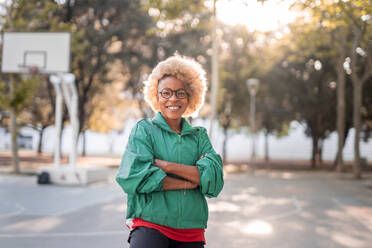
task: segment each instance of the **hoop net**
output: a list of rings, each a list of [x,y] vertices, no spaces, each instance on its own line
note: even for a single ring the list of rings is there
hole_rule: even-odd
[[[33,75],[37,74],[42,73],[41,68],[39,66],[35,65],[29,65],[27,66],[23,65],[19,65],[19,66],[21,73],[27,74],[31,74]]]

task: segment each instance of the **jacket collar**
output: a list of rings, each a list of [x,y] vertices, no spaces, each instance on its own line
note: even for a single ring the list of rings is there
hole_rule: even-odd
[[[152,120],[153,122],[161,128],[167,131],[175,133],[169,126],[160,112],[158,112]],[[197,128],[191,126],[189,122],[184,118],[181,119],[182,127],[181,135],[184,135],[192,133],[198,130],[197,129]]]

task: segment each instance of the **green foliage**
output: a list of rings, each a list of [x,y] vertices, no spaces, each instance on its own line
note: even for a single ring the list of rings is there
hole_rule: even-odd
[[[176,19],[181,18],[186,15],[190,15],[190,13],[201,13],[206,10],[204,3],[207,1],[203,0],[194,0],[174,1],[152,0],[146,0],[148,1],[143,1],[145,6],[156,9],[161,11],[158,16],[157,14],[158,20],[162,20],[167,21]]]
[[[372,24],[371,20],[372,6],[371,1],[366,0],[344,1],[329,1],[325,0],[315,1],[311,1],[306,0],[297,3],[300,8],[309,12],[310,20],[320,28],[329,32],[332,42],[334,46],[329,49],[331,51],[336,51],[337,56],[333,56],[333,61],[343,62],[346,55],[348,60],[346,72],[351,76],[353,87],[353,126],[355,131],[354,142],[354,174],[357,179],[361,176],[359,144],[361,126],[360,123],[360,117],[368,116],[368,114],[364,113],[362,105],[363,101],[363,94],[362,90],[363,86],[372,76],[372,48],[371,44],[372,36]],[[367,134],[364,138],[368,138],[368,128],[365,128]],[[368,120],[365,125],[368,127]]]
[[[299,19],[290,26],[291,33],[287,34],[279,41],[273,41],[273,33],[248,32],[246,27],[241,25],[230,26],[219,23],[218,28],[220,43],[220,89],[218,99],[218,113],[220,122],[223,127],[238,129],[249,125],[249,105],[250,97],[246,82],[248,78],[258,78],[261,82],[257,97],[257,126],[266,132],[280,136],[288,133],[290,120],[298,120],[306,125],[308,135],[324,139],[334,129],[335,109],[335,90],[329,87],[329,83],[336,81],[335,62],[338,58],[340,46],[348,50],[346,56],[350,56],[354,28],[364,31],[365,35],[360,44],[360,48],[365,52],[366,56],[358,55],[357,71],[360,76],[368,69],[364,66],[371,55],[370,45],[371,37],[371,4],[368,0],[344,1],[330,1],[326,0],[314,1],[296,1],[295,6],[308,14],[308,18]],[[71,68],[76,77],[76,83],[79,94],[79,117],[81,129],[93,127],[108,132],[103,123],[97,128],[94,124],[105,110],[97,101],[102,101],[103,97],[96,97],[105,91],[105,84],[120,81],[123,85],[120,90],[129,91],[145,113],[146,111],[141,94],[145,77],[158,62],[177,52],[195,58],[209,71],[211,50],[211,9],[205,6],[206,0],[171,1],[153,0],[113,0],[101,1],[97,0],[67,1],[63,4],[58,4],[54,1],[14,0],[2,18],[4,31],[72,31],[72,55]],[[22,88],[24,96],[17,95],[11,103],[6,98],[8,87],[4,80],[1,85],[2,108],[11,104],[20,105],[30,101],[21,99],[30,99],[37,84],[29,83],[22,86],[19,78],[17,86]],[[370,80],[366,83],[363,101],[363,118],[366,126],[370,126],[370,94]],[[39,94],[40,102],[46,103],[49,96]],[[314,68],[315,63],[321,63],[322,67],[319,71]],[[117,98],[111,105],[123,106]],[[347,103],[351,103],[350,89],[347,93]],[[345,37],[345,44],[341,44],[340,39]],[[98,114],[93,109],[102,108]],[[49,106],[48,112],[54,108]]]
[[[2,21],[2,27],[4,31],[11,32],[23,32],[27,31],[31,32],[48,31],[69,31],[70,27],[65,24],[60,22],[57,16],[59,9],[57,4],[51,0],[40,1],[34,0],[13,0],[6,8],[6,10],[0,18]],[[50,120],[51,120],[50,116],[45,116],[45,120],[39,118],[45,115],[35,115],[35,112],[31,110],[31,106],[35,105],[35,99],[39,99],[39,97],[34,98],[35,94],[40,93],[39,87],[42,76],[23,76],[10,74],[8,75],[2,75],[2,82],[0,83],[1,101],[3,108],[8,109],[14,107],[19,118],[28,123],[35,124],[32,120],[51,123]],[[14,95],[10,96],[9,87],[11,79],[14,84]],[[42,105],[36,110],[40,110],[49,105]],[[39,100],[45,103],[44,99]]]
[[[372,94],[369,93],[372,92],[372,80],[371,80],[365,84],[364,87],[363,91],[365,92],[363,99],[362,108],[362,120],[364,124],[362,128],[363,136],[363,140],[367,143],[368,139],[372,137]]]
[[[270,90],[281,97],[283,106],[292,113],[292,118],[305,123],[307,128],[307,135],[324,139],[329,133],[335,129],[335,89],[330,86],[330,82],[336,81],[335,62],[334,56],[337,54],[333,47],[329,35],[315,25],[308,23],[302,24],[291,24],[291,33],[287,38],[291,42],[285,43],[281,48],[286,54],[282,57],[268,75],[270,81],[274,82]]]
[[[275,133],[278,135],[286,134],[288,129],[288,123],[290,119],[289,110],[283,106],[281,95],[274,91],[272,86],[276,82],[270,79],[269,73],[278,55],[274,53],[276,46],[271,42],[271,38],[268,33],[264,39],[260,39],[264,34],[256,32],[250,33],[244,25],[229,26],[225,25],[222,30],[223,34],[221,44],[223,49],[221,53],[220,72],[221,85],[222,89],[219,95],[219,112],[220,122],[223,127],[229,125],[236,129],[250,125],[249,116],[250,95],[247,84],[247,79],[252,78],[257,78],[261,81],[256,99],[257,118],[256,129],[263,129],[269,133]]]
[[[46,0],[42,1],[34,0],[12,0],[10,5],[6,9],[5,15],[0,18],[4,20],[3,29],[5,31],[21,32],[30,31],[68,31],[69,27],[61,22],[56,17],[59,11],[58,6],[53,0]]]
[[[8,109],[13,109],[18,114],[30,103],[33,98],[35,90],[36,90],[39,84],[39,79],[37,76],[27,77],[22,77],[18,75],[13,75],[4,80],[0,81],[0,108]],[[10,93],[10,79],[14,86],[14,90],[12,96]]]
[[[145,116],[151,115],[151,111],[143,101],[142,95],[143,81],[157,63],[172,55],[176,52],[194,58],[200,62],[207,71],[210,67],[207,51],[210,46],[211,42],[209,34],[210,18],[211,13],[208,9],[204,7],[204,1],[197,0],[189,1],[153,1],[142,1],[142,8],[148,14],[147,18],[151,18],[141,25],[147,29],[146,34],[142,39],[142,45],[137,53],[129,55],[135,56],[130,63],[124,63],[130,74],[130,76],[126,84],[125,90],[129,91],[139,102],[141,108]],[[127,49],[123,52],[131,50]]]
[[[152,24],[152,20],[139,1],[131,1],[127,0],[123,1],[115,0],[105,1],[92,0],[88,1],[80,1],[68,2],[60,6],[61,9],[59,18],[72,27],[73,32],[72,41],[72,72],[75,74],[79,97],[79,111],[80,131],[84,130],[88,128],[89,120],[93,112],[95,106],[93,102],[94,97],[102,92],[104,84],[110,83],[116,78],[126,78],[132,81],[131,86],[137,86],[140,77],[153,55],[147,44],[149,41],[147,32]]]
[[[55,120],[54,118],[55,114],[54,110],[55,106],[54,99],[55,101],[55,94],[53,86],[48,82],[45,76],[39,74],[39,79],[40,83],[39,83],[32,100],[26,107],[25,109],[19,117],[20,121],[27,124],[37,130],[40,131],[51,125],[53,125]]]
[[[221,41],[221,45],[223,49],[220,50],[220,80],[222,89],[219,94],[218,107],[218,113],[221,119],[224,123],[220,123],[224,126],[226,125],[226,116],[232,119],[231,124],[235,129],[248,124],[249,108],[249,92],[245,81],[250,77],[255,77],[260,67],[255,63],[252,52],[249,48],[254,41],[255,37],[249,33],[245,26],[222,26],[223,35]]]

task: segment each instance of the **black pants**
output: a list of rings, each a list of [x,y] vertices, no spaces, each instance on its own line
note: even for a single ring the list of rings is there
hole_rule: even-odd
[[[183,242],[174,240],[167,237],[157,230],[151,228],[143,227],[137,227],[131,231],[128,241],[130,244],[130,248],[204,248],[204,242]]]

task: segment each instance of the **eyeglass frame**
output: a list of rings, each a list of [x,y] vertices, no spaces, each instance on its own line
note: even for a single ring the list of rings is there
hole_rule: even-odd
[[[164,88],[160,91],[157,92],[165,99],[169,99],[175,94],[177,99],[187,99],[185,98],[189,97],[189,95],[186,89],[185,88],[181,88],[176,90],[173,90],[169,88]],[[171,93],[171,94],[168,98],[163,96],[163,93],[161,93],[165,90],[169,90]],[[183,98],[178,97],[178,95],[177,95],[179,91],[184,91],[186,94],[187,95]]]

